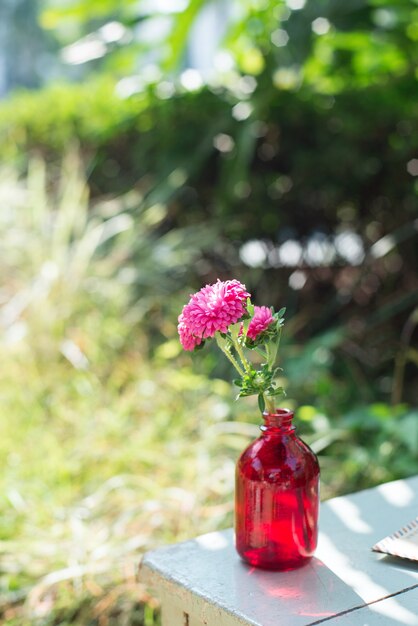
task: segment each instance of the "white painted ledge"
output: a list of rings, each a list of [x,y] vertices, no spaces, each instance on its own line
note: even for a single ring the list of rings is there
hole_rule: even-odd
[[[371,551],[371,546],[418,516],[418,477],[397,481],[347,496],[332,499],[321,505],[319,545],[315,556],[307,566],[291,572],[269,572],[249,567],[241,561],[234,549],[232,529],[213,533],[147,553],[142,561],[140,573],[141,580],[150,586],[162,601],[163,626],[304,626],[330,621],[342,626],[378,626],[395,625],[418,626],[418,564],[394,559]]]

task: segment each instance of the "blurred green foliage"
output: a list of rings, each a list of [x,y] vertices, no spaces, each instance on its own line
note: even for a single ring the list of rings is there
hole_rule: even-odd
[[[233,460],[257,431],[257,409],[252,400],[234,404],[230,370],[211,349],[200,359],[181,352],[176,336],[176,318],[190,291],[219,277],[243,279],[257,303],[288,307],[282,366],[288,406],[297,409],[298,428],[320,456],[324,498],[418,472],[417,364],[418,284],[417,272],[418,110],[417,98],[418,10],[415,2],[376,0],[302,2],[241,1],[227,16],[216,54],[217,70],[203,80],[185,64],[191,32],[211,2],[192,0],[180,10],[128,0],[41,2],[40,22],[69,60],[95,49],[96,55],[74,67],[83,82],[52,84],[37,92],[18,91],[0,104],[0,198],[2,369],[0,396],[8,419],[1,421],[0,615],[7,624],[156,624],[156,605],[134,579],[139,554],[150,547],[232,524]],[[147,40],[145,28],[164,23],[159,35]]]
[[[393,100],[389,99],[387,85],[336,95],[331,103],[326,95],[308,99],[305,91],[277,93],[276,99],[265,105],[264,118],[234,119],[233,109],[245,103],[233,88],[189,92],[180,87],[169,100],[158,97],[158,85],[123,100],[116,95],[112,79],[100,79],[87,85],[54,87],[29,95],[17,95],[3,105],[0,126],[2,159],[39,152],[53,164],[71,142],[79,144],[85,161],[93,197],[136,190],[137,200],[129,213],[134,218],[140,202],[151,220],[156,220],[155,237],[149,245],[150,263],[143,265],[142,281],[152,281],[152,260],[166,250],[164,243],[187,231],[194,262],[184,246],[182,261],[171,268],[171,257],[166,253],[167,287],[176,278],[178,290],[190,283],[194,288],[219,276],[240,275],[260,302],[268,300],[277,307],[287,304],[291,319],[299,311],[295,326],[301,342],[314,338],[318,346],[325,343],[327,330],[342,327],[341,340],[330,348],[340,356],[328,372],[332,380],[337,373],[345,382],[344,407],[360,398],[364,401],[395,399],[417,403],[413,364],[417,358],[410,345],[415,324],[414,309],[418,302],[416,228],[417,201],[415,176],[408,170],[415,162],[418,117],[406,83],[392,85]],[[259,258],[251,269],[239,257],[243,245],[257,240]],[[285,259],[288,239],[300,247],[295,260]],[[295,271],[304,284],[302,290],[289,287]],[[49,113],[38,117],[34,112],[45,108]],[[402,366],[394,372],[394,356]],[[277,285],[273,293],[268,285]]]
[[[2,617],[9,623],[13,618],[48,623],[87,623],[86,610],[92,619],[109,610],[102,594],[109,592],[121,609],[109,607],[110,623],[122,623],[128,613],[142,612],[137,603],[149,597],[135,584],[138,550],[214,527],[231,513],[232,461],[229,443],[222,444],[224,418],[229,414],[230,386],[224,381],[193,372],[190,358],[179,354],[174,317],[166,317],[162,329],[170,338],[149,361],[149,342],[141,327],[146,315],[162,316],[159,274],[168,280],[165,256],[157,256],[151,266],[156,285],[142,283],[141,299],[133,300],[130,286],[143,272],[142,262],[150,264],[149,246],[155,227],[146,210],[136,222],[128,215],[132,196],[89,204],[87,189],[74,153],[65,159],[55,190],[48,190],[43,162],[32,161],[27,179],[22,181],[11,171],[2,171],[0,178],[2,274],[8,277],[2,286],[2,371],[0,395],[6,419],[0,423],[1,493],[0,547],[2,563],[0,591]],[[171,249],[171,269],[176,259],[182,263],[186,237]],[[174,283],[172,306],[179,307]],[[21,600],[26,597],[27,603],[22,617]]]

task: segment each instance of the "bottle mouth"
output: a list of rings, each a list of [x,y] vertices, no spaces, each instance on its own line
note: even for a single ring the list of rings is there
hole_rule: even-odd
[[[266,418],[270,417],[286,418],[292,418],[295,412],[291,410],[286,408],[277,408],[272,412],[264,411],[262,416]]]
[[[294,416],[294,411],[286,408],[278,408],[272,412],[264,411],[263,414],[264,424],[259,428],[264,432],[268,431],[269,432],[277,430],[285,432],[289,432],[295,430],[292,424],[292,420]]]

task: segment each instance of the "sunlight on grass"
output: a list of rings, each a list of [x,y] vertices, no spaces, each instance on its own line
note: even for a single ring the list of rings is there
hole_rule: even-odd
[[[2,265],[3,284],[1,289],[2,363],[0,394],[5,417],[0,426],[1,494],[0,548],[2,559],[1,596],[6,624],[22,617],[44,624],[71,622],[83,624],[84,609],[105,623],[138,623],[153,623],[152,603],[145,611],[138,603],[150,598],[134,580],[141,552],[153,546],[230,523],[232,508],[233,447],[237,450],[248,440],[248,432],[224,432],[218,427],[230,412],[231,391],[227,383],[194,373],[189,355],[176,355],[171,341],[163,344],[152,361],[147,355],[149,349],[142,321],[145,314],[127,286],[117,278],[143,239],[152,236],[151,227],[134,228],[132,218],[122,211],[116,218],[105,216],[105,205],[90,206],[75,154],[64,162],[62,179],[49,185],[42,162],[33,162],[27,181],[18,180],[12,172],[3,172],[0,178]],[[175,336],[174,321],[169,330]]]

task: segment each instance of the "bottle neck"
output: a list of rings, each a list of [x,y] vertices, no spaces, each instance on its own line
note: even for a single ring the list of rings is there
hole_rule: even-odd
[[[292,423],[294,412],[288,409],[276,409],[273,413],[265,412],[263,414],[264,424],[259,428],[265,435],[280,434],[291,434],[295,429]]]

